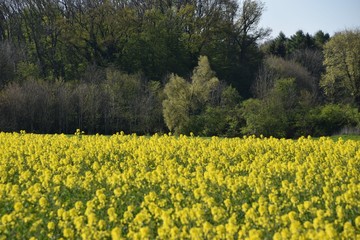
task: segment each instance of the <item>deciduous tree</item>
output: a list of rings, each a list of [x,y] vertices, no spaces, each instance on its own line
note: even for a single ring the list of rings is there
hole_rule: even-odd
[[[211,97],[211,93],[215,90],[217,85],[219,84],[219,80],[215,77],[215,73],[211,70],[208,58],[204,56],[199,57],[198,65],[193,72],[192,81],[188,82],[184,79],[176,75],[171,75],[169,83],[166,84],[164,91],[166,97],[163,103],[164,120],[170,130],[174,130],[178,133],[186,131],[187,125],[190,118],[192,116],[198,115],[205,110],[205,108]]]
[[[326,69],[326,71],[321,81],[321,84],[324,88],[327,95],[334,101],[353,101],[360,109],[360,30],[349,30],[337,33],[336,35],[331,38],[324,48],[324,62]]]

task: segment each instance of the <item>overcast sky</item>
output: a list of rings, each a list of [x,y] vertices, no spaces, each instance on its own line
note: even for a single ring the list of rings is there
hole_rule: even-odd
[[[301,30],[312,35],[320,30],[331,35],[331,36],[336,32],[346,29],[360,28],[360,0],[261,0],[265,5],[265,9],[259,26],[272,28],[272,37],[277,37],[281,30],[288,37],[296,33],[296,31]]]

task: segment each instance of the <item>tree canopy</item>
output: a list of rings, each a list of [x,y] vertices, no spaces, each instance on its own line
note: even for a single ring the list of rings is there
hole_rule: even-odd
[[[163,81],[170,72],[188,78],[200,55],[206,55],[211,59],[214,69],[220,77],[244,93],[248,92],[253,74],[261,60],[257,55],[257,41],[267,36],[269,30],[260,28],[258,24],[264,7],[263,3],[257,0],[246,0],[239,3],[233,0],[209,1],[146,1],[142,0],[118,1],[103,1],[91,0],[87,1],[65,0],[20,0],[6,1],[0,3],[0,41],[7,44],[7,56],[2,57],[1,62],[13,55],[19,55],[10,67],[9,62],[3,78],[13,78],[12,71],[16,71],[22,63],[34,63],[38,69],[40,77],[50,79],[78,80],[84,78],[85,73],[96,67],[114,67],[129,74],[141,72],[149,79]]]
[[[191,117],[195,115],[199,115],[205,108],[211,97],[211,93],[215,90],[219,83],[219,81],[210,67],[210,66],[207,56],[199,56],[198,66],[194,70],[191,78],[191,82],[188,82],[182,78],[176,75],[171,76],[169,83],[166,84],[164,89],[165,99],[163,103],[164,109],[164,119],[169,129],[179,133],[186,129]]]
[[[348,30],[347,31],[336,33],[324,47],[324,62],[326,69],[326,71],[322,79],[321,84],[325,89],[326,94],[335,101],[343,100],[346,101],[354,101],[358,108],[360,108],[360,30],[354,30],[352,31]]]
[[[334,133],[344,127],[356,127],[360,119],[356,110],[360,108],[359,51],[359,30],[347,30],[332,36],[319,30],[313,35],[300,30],[288,37],[282,31],[276,38],[263,42],[268,37],[271,30],[259,25],[266,4],[259,0],[189,0],[185,1],[111,0],[1,0],[0,5],[0,131],[17,131],[21,129],[33,132],[74,132],[77,127],[90,133],[113,133],[120,130],[145,134],[170,131],[187,134],[191,132],[200,135],[238,136],[244,134],[261,134],[291,137],[307,134]]]

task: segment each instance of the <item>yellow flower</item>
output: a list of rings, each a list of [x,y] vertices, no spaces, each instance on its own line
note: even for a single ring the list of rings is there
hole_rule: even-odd
[[[194,227],[196,228],[191,228],[190,231],[190,235],[192,239],[202,239],[203,237],[202,230],[199,228],[198,228]]]
[[[114,208],[112,207],[108,209],[107,212],[110,222],[116,221],[117,217],[117,215]]]
[[[76,229],[79,231],[80,230],[84,227],[84,216],[79,216],[75,217],[73,221]]]
[[[111,232],[111,236],[112,240],[120,240],[121,238],[121,229],[118,227],[116,227],[112,229]]]
[[[141,239],[148,239],[150,236],[150,231],[149,227],[142,227],[140,230]]]
[[[20,202],[16,202],[14,205],[14,210],[17,212],[21,211],[23,207],[23,204]]]
[[[1,217],[1,221],[3,225],[5,225],[9,222],[11,221],[11,215],[5,214]]]
[[[0,185],[0,197],[5,204],[0,211],[0,233],[15,229],[20,232],[13,238],[59,238],[62,233],[64,238],[103,239],[111,237],[115,239],[127,238],[136,239],[152,238],[171,239],[185,239],[194,238],[221,239],[237,237],[241,239],[273,238],[278,239],[357,239],[360,228],[360,218],[355,211],[359,201],[358,190],[360,155],[360,141],[333,141],[327,138],[315,139],[303,137],[296,141],[283,139],[249,137],[228,139],[217,137],[206,139],[196,137],[160,135],[149,137],[120,134],[109,137],[100,135],[75,137],[63,135],[0,134],[0,173],[2,181]]]
[[[103,220],[99,220],[98,225],[99,229],[101,230],[105,229],[106,225],[106,222]]]
[[[306,210],[310,208],[311,206],[311,202],[309,201],[305,201],[303,205],[304,205],[304,207]]]
[[[95,224],[97,222],[97,218],[95,214],[94,213],[90,213],[87,217],[88,219],[88,223],[90,226]]]
[[[360,230],[360,216],[358,216],[357,218],[356,216],[355,223],[356,227]]]
[[[42,208],[46,208],[48,204],[48,202],[46,198],[45,197],[41,197],[39,200],[39,204]]]
[[[333,225],[334,224],[326,224],[325,227],[325,231],[327,236],[331,239],[336,239],[338,235],[336,230]]]
[[[74,236],[74,231],[73,230],[69,228],[66,228],[63,230],[63,234],[65,238],[73,238]]]
[[[53,230],[55,229],[55,223],[50,221],[50,222],[47,223],[47,226],[48,230],[52,231]]]
[[[121,196],[121,189],[120,188],[116,188],[114,191],[115,196],[117,197]]]
[[[80,210],[82,208],[83,204],[81,201],[77,201],[75,204],[75,208],[76,210]]]

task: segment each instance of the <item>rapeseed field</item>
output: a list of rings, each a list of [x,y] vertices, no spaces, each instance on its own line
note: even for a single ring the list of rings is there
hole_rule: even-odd
[[[119,133],[110,137],[98,135],[87,136],[77,132],[75,136],[57,135],[42,135],[19,133],[0,133],[0,239],[360,239],[360,141],[334,141],[329,138],[301,138],[296,141],[283,139],[246,137],[242,138],[208,138],[162,135],[147,137]]]

